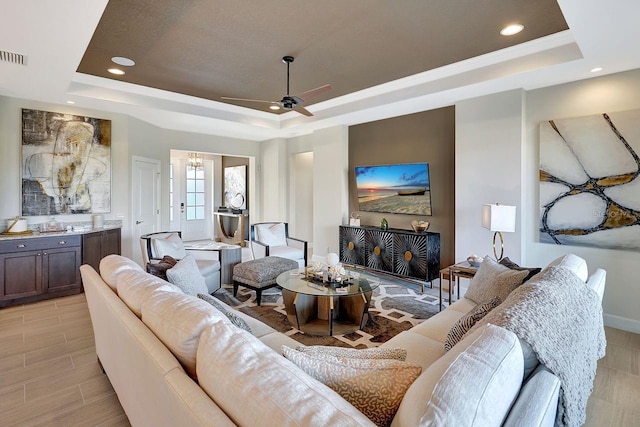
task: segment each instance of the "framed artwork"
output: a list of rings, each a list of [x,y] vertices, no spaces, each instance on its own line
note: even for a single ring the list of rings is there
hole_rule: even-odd
[[[246,187],[246,165],[240,165],[242,166],[224,167],[224,200],[225,206],[235,209],[246,209],[247,205],[246,198],[247,194]]]
[[[22,216],[70,214],[109,213],[111,208],[111,121],[81,116],[27,109],[22,109]]]
[[[640,110],[633,110],[542,122],[540,126],[540,160],[539,177],[540,199],[540,242],[567,245],[579,245],[640,251],[640,158],[637,154],[640,150]]]

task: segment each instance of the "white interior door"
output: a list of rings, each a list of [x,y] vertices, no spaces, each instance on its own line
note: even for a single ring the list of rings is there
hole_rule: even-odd
[[[160,208],[160,193],[161,163],[159,160],[133,156],[132,159],[132,203],[133,211],[131,228],[133,231],[132,249],[133,259],[142,266],[143,261],[139,238],[143,234],[159,231],[161,223]]]

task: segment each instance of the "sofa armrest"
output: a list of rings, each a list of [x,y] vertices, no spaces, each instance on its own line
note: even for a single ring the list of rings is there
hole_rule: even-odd
[[[256,240],[252,240],[251,243],[251,247],[254,259],[258,259],[263,258],[267,256],[269,256],[269,246],[264,243],[261,242]]]
[[[586,283],[592,289],[598,294],[601,304],[602,302],[605,288],[606,280],[606,271],[599,268],[591,275],[589,277]]]
[[[504,424],[505,427],[551,427],[555,424],[560,386],[560,380],[543,365],[539,365],[529,379],[523,386]]]

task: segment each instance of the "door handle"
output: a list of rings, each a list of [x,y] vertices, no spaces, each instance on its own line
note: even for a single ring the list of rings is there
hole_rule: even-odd
[[[138,225],[144,222],[143,220],[137,220],[136,223],[136,225]]]

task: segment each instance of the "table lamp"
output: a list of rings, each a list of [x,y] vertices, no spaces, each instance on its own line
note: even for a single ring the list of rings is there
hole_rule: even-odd
[[[516,214],[516,206],[502,205],[497,203],[495,204],[487,204],[483,205],[482,214],[482,223],[483,227],[495,232],[493,238],[493,246],[494,256],[498,262],[502,259],[504,252],[504,244],[502,232],[515,232]],[[496,249],[496,237],[499,236],[501,249],[500,256],[498,257]]]

